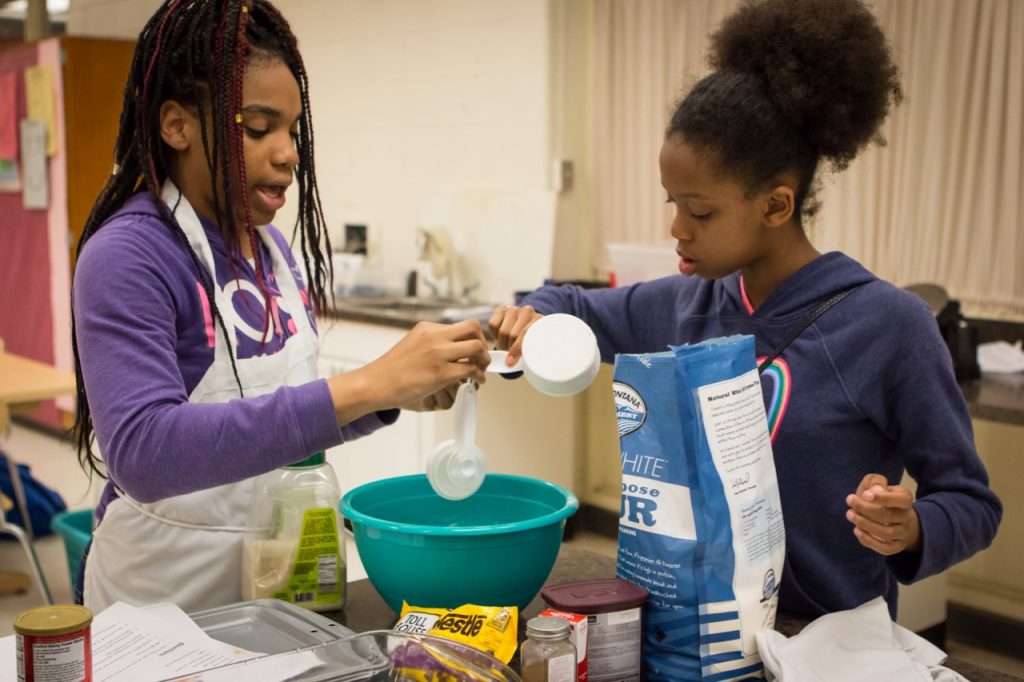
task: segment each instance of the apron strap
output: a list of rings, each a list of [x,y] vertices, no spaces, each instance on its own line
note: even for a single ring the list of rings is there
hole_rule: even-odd
[[[115,490],[119,499],[123,501],[130,507],[139,513],[156,521],[170,525],[193,530],[243,533],[258,532],[267,529],[262,527],[257,527],[197,524],[173,519],[155,513],[130,497],[115,485]]]

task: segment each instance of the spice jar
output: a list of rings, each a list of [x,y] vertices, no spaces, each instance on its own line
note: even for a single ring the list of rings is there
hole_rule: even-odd
[[[527,622],[527,639],[521,646],[520,655],[523,682],[576,682],[576,649],[569,640],[570,626],[566,619],[550,616],[537,616]]]

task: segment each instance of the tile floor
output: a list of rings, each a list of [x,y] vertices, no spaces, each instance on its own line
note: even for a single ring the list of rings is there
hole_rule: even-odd
[[[99,484],[91,485],[79,466],[71,444],[56,437],[16,423],[5,437],[0,438],[0,449],[14,456],[17,462],[28,464],[36,478],[60,493],[70,509],[92,508],[100,491]],[[71,593],[67,565],[62,540],[54,535],[36,540],[35,547],[55,602],[71,602]],[[947,645],[948,653],[968,662],[1024,678],[1024,657],[1014,658],[949,641]],[[21,595],[0,597],[0,637],[13,633],[13,619],[20,611],[42,604],[37,589]],[[0,569],[29,572],[29,565],[18,542],[3,540],[0,544]],[[616,551],[615,540],[596,535],[580,534],[570,542],[613,557]],[[364,575],[350,541],[349,579]]]

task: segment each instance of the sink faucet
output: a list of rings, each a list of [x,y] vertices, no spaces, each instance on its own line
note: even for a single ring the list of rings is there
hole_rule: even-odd
[[[441,293],[438,287],[434,283],[429,280],[424,278],[422,282],[430,291],[431,295],[435,298],[441,298]]]
[[[469,300],[473,292],[480,288],[481,282],[478,280],[462,288],[461,297],[464,299]]]
[[[433,277],[439,280],[443,278],[447,278],[447,297],[451,298],[453,294],[453,272],[452,251],[450,243],[441,227],[428,228],[420,226],[417,230],[416,238],[419,251],[418,260],[430,262]],[[435,296],[439,295],[437,286],[426,279],[422,278],[424,284],[428,286]]]

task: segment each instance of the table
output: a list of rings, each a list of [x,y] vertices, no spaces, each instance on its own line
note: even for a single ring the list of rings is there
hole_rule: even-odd
[[[398,617],[385,603],[367,579],[350,583],[346,607],[342,610],[322,614],[356,632],[381,629],[391,629]],[[551,574],[545,584],[550,585],[579,580],[615,577],[615,559],[589,551],[563,544]],[[951,658],[944,664],[973,682],[1022,682],[1020,678]],[[520,613],[520,626],[519,641],[523,642],[526,621],[547,607],[539,595]],[[787,636],[798,633],[808,622],[803,620],[782,615],[776,623],[776,629]]]
[[[11,416],[32,411],[44,400],[75,392],[76,386],[74,375],[40,362],[4,351],[2,339],[0,341],[0,434],[6,434]],[[47,604],[52,603],[51,596],[32,543],[33,535],[24,493],[13,454],[7,452],[7,464],[11,478],[13,491],[24,523],[24,529],[7,521],[2,505],[0,505],[0,530],[14,535],[19,541],[27,554],[42,596]],[[4,592],[4,586],[20,586],[22,582],[17,573],[0,572],[0,593]]]

